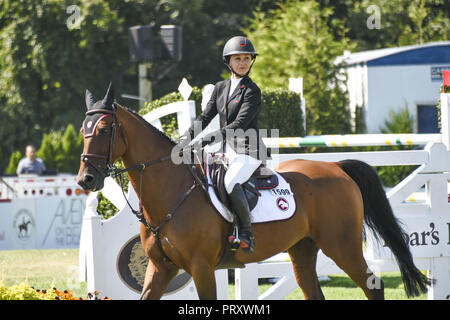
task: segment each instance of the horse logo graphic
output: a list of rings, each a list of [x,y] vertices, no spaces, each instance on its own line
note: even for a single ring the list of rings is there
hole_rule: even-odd
[[[280,210],[285,211],[289,208],[289,204],[287,200],[283,198],[278,198],[277,201],[277,205]]]
[[[34,232],[35,227],[35,223],[33,218],[30,212],[26,209],[22,209],[17,212],[14,218],[13,224],[13,228],[15,233],[16,240],[20,243],[24,244],[28,242],[31,238]]]

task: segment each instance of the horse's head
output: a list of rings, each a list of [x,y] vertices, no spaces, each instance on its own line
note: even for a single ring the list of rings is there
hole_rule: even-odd
[[[119,124],[116,116],[117,106],[114,102],[114,95],[112,85],[110,84],[103,99],[96,102],[92,93],[86,89],[86,104],[87,108],[86,117],[83,123],[81,131],[84,137],[84,147],[77,179],[78,184],[84,189],[95,191],[102,189],[104,184],[104,179],[108,175],[110,167],[114,162],[118,158],[124,153],[126,148],[123,133],[119,128]]]

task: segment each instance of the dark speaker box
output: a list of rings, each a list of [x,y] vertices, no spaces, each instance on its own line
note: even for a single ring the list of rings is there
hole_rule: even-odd
[[[129,43],[130,61],[135,62],[149,61],[153,59],[152,36],[152,26],[135,26],[130,28],[129,29]]]
[[[160,35],[162,44],[161,53],[161,58],[164,60],[173,60],[180,61],[182,58],[182,27],[173,25],[161,25]]]

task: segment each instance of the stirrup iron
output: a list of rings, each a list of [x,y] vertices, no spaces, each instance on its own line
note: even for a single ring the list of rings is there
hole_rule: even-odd
[[[228,237],[228,240],[231,245],[231,250],[234,251],[238,250],[239,249],[241,245],[241,241],[239,238],[239,234],[237,224],[235,224],[233,232],[233,234]]]

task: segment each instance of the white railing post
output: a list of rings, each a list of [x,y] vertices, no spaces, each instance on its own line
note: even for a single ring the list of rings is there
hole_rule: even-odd
[[[430,205],[430,209],[431,216],[435,216],[438,221],[442,221],[442,230],[448,230],[447,225],[449,225],[450,204],[448,202],[448,183],[450,180],[450,166],[448,166],[450,150],[450,94],[444,93],[440,94],[441,105],[441,123],[442,143],[446,146],[443,149],[442,145],[440,150],[433,155],[433,150],[432,146],[426,146],[430,151],[430,157],[434,164],[429,171],[436,171],[429,175],[435,176],[426,184],[427,196],[427,201]],[[436,279],[436,283],[429,288],[428,295],[428,300],[439,300],[450,299],[450,255],[441,252],[440,256],[432,257],[430,265],[430,270],[427,272],[429,277]],[[448,241],[448,237],[443,236],[442,241]]]
[[[185,102],[186,106],[178,112],[177,113],[177,120],[178,124],[179,132],[180,135],[184,134],[189,128],[195,119],[196,115],[196,110],[195,101],[189,100]]]
[[[257,270],[258,268],[257,263],[249,263],[251,264],[246,264],[245,268],[235,269],[235,300],[254,300],[258,299],[258,279]]]
[[[441,93],[440,97],[441,103],[441,123],[442,141],[446,146],[448,151],[449,149],[450,151],[450,93]]]
[[[102,273],[102,266],[98,265],[98,259],[96,259],[96,254],[99,254],[93,249],[95,248],[96,238],[101,236],[101,216],[98,215],[97,210],[98,201],[97,198],[97,192],[91,192],[86,201],[85,213],[83,217],[83,221],[80,239],[79,264],[79,281],[88,281],[88,291],[91,292],[95,291],[96,285]]]

